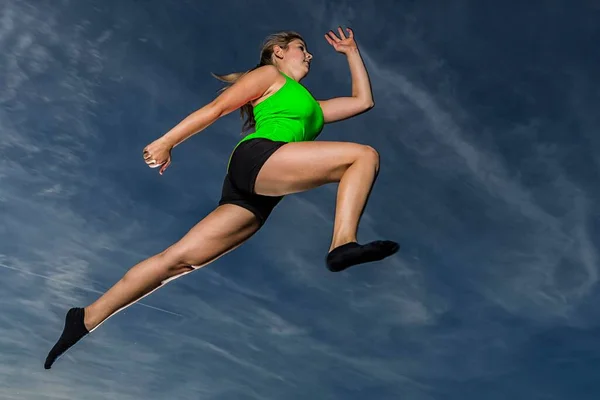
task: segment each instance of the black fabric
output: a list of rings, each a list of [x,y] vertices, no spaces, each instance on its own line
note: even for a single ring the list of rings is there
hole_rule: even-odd
[[[60,356],[71,347],[77,343],[78,341],[89,333],[84,324],[84,308],[71,308],[67,313],[63,331],[57,342],[50,351],[45,361],[44,366],[45,369],[50,369],[56,360]]]
[[[245,208],[255,214],[261,226],[265,223],[272,211],[284,196],[271,196],[257,195],[254,190],[255,181],[261,168],[266,161],[277,149],[286,144],[286,142],[277,141],[261,138],[256,138],[245,141],[238,145],[231,157],[227,174],[224,180],[221,198],[218,204],[235,204]]]
[[[375,241],[362,245],[355,242],[351,242],[340,246],[331,251],[326,258],[326,263],[329,270],[333,272],[340,272],[354,265],[372,262],[381,260],[397,252],[400,247],[396,242],[390,241]]]

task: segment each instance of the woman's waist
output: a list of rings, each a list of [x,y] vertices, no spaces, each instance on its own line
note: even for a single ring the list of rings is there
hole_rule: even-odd
[[[298,126],[298,124],[291,124],[270,122],[270,123],[257,124],[255,128],[255,132],[250,135],[254,137],[263,137],[276,138],[273,140],[288,141],[296,141],[303,140],[305,131],[302,126]]]

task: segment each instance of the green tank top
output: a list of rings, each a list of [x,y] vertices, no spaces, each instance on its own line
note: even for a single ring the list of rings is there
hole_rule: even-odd
[[[244,137],[236,146],[245,141],[255,138],[264,138],[276,141],[290,142],[311,141],[315,140],[322,130],[324,125],[323,113],[319,104],[307,89],[302,85],[283,73],[281,73],[287,80],[279,90],[255,106],[253,110],[255,121],[255,132]]]

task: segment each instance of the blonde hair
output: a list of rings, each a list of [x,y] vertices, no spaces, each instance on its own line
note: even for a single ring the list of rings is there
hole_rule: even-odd
[[[219,75],[211,73],[212,76],[219,80],[228,84],[228,85],[221,89],[220,92],[225,90],[236,82],[242,76],[264,65],[274,65],[273,58],[274,47],[279,46],[284,49],[288,48],[289,43],[298,39],[304,41],[301,35],[293,31],[282,31],[270,35],[266,37],[261,46],[260,57],[259,63],[253,68],[244,72],[236,72],[223,75]],[[247,103],[240,108],[241,119],[243,120],[242,133],[245,133],[256,126],[253,113],[253,108],[251,104]]]

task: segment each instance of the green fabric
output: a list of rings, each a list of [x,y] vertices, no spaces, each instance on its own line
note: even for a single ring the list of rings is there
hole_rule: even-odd
[[[276,141],[290,142],[311,141],[315,140],[322,130],[324,125],[323,113],[319,104],[305,87],[288,76],[282,73],[286,80],[285,84],[276,92],[255,106],[253,111],[255,120],[255,131],[241,139],[236,146],[247,140],[255,138],[264,138]]]

